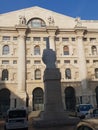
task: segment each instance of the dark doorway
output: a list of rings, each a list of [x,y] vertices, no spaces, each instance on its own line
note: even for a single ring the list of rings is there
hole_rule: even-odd
[[[3,116],[5,116],[6,112],[10,107],[10,91],[8,89],[4,88],[5,89],[0,90],[0,115],[2,113]]]
[[[69,88],[68,86],[65,90],[65,98],[66,110],[70,111],[74,111],[76,106],[76,101],[75,92],[74,88],[70,86]]]
[[[44,94],[42,89],[38,87],[39,88],[35,88],[32,94],[33,94],[33,110],[35,111],[39,110],[43,110],[43,100]]]
[[[95,90],[96,96],[96,102],[98,108],[98,85]]]

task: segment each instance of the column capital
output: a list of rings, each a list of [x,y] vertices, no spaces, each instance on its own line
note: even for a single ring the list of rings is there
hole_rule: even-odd
[[[80,37],[84,37],[83,36],[86,32],[87,28],[82,26],[83,27],[77,27],[77,25],[74,29],[76,34],[76,36],[80,38]]]
[[[50,37],[51,36],[55,36],[58,29],[58,27],[56,26],[47,26],[46,29]]]
[[[19,36],[25,36],[28,28],[27,25],[16,25],[15,27],[19,34]]]

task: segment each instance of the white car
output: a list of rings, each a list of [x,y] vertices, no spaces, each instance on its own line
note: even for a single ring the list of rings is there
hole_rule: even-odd
[[[75,130],[98,130],[98,119],[94,118],[88,118],[90,119],[85,119],[80,121],[76,126],[74,129]]]
[[[19,129],[28,130],[28,117],[26,109],[10,109],[7,111],[7,115],[4,128],[6,129],[4,130],[11,130],[14,129],[12,130],[16,129],[18,130]]]

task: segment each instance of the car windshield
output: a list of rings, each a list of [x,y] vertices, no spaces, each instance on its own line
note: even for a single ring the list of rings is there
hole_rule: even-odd
[[[93,114],[98,114],[98,109],[95,109],[93,112]]]
[[[13,110],[9,112],[9,118],[21,118],[19,117],[23,118],[26,117],[26,111],[24,110]]]
[[[80,111],[87,111],[91,109],[93,107],[90,105],[80,105],[79,108]]]

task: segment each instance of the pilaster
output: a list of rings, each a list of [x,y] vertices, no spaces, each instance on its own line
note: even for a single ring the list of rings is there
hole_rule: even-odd
[[[83,102],[86,103],[87,101],[87,89],[88,85],[87,76],[87,72],[86,63],[85,50],[82,39],[83,39],[84,34],[86,29],[85,27],[75,27],[76,36],[77,42],[77,49],[78,53],[79,65],[79,69],[81,81],[82,91],[83,98]]]
[[[25,39],[27,28],[27,26],[25,25],[18,25],[16,26],[16,30],[17,30],[19,35],[18,38],[18,88],[17,92],[19,93],[19,98],[17,102],[18,105],[23,107],[24,106],[25,108],[26,102],[26,65],[25,67],[26,63],[26,55],[25,57],[26,52],[24,51],[26,51],[25,44]]]
[[[56,26],[48,26],[47,29],[47,31],[49,35],[49,39],[50,49],[54,50],[55,52],[55,37],[58,27]]]
[[[25,49],[26,51],[25,46],[25,38],[27,27],[25,26],[20,26],[20,25],[16,27],[17,30],[19,34],[18,41],[18,89],[21,91],[25,92],[25,85],[26,77],[26,73],[25,70],[26,72],[25,61]]]

